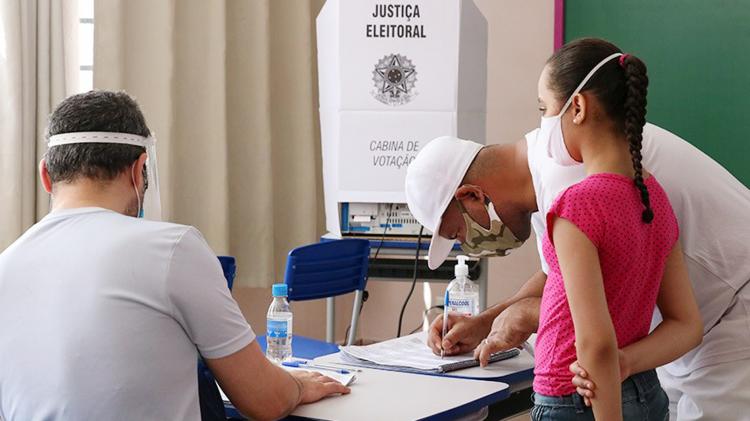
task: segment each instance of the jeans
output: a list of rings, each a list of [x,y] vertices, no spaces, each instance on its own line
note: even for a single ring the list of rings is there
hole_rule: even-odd
[[[669,419],[669,401],[667,395],[661,387],[655,370],[650,370],[645,372],[636,374],[626,379],[622,384],[622,413],[624,421],[631,420],[664,421]],[[533,421],[550,420],[566,421],[571,420],[594,420],[593,410],[585,405],[583,399],[579,394],[575,393],[565,396],[549,396],[533,393],[534,406],[531,413],[531,417]]]

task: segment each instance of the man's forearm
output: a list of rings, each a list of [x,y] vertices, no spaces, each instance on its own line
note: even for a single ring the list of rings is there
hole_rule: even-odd
[[[300,380],[296,378],[284,369],[274,367],[276,370],[268,377],[264,381],[270,390],[261,407],[266,407],[261,416],[257,416],[258,419],[278,419],[283,418],[292,413],[297,406],[301,403],[303,395],[303,386]]]
[[[292,412],[302,403],[303,397],[303,393],[304,387],[302,381],[294,376],[287,372],[292,380],[296,383],[297,389],[297,395],[296,399],[292,399],[290,402],[291,404],[288,409],[285,413],[283,417],[288,416]]]
[[[206,359],[207,364],[234,405],[244,414],[258,420],[268,420],[277,419],[293,411],[302,398],[302,384],[288,372],[267,360],[257,342],[254,341],[249,345],[229,356],[216,359]],[[262,379],[261,383],[253,379]]]
[[[518,301],[513,305],[523,305],[524,319],[527,323],[533,323],[533,332],[536,332],[538,328],[541,302],[541,297],[527,297]]]

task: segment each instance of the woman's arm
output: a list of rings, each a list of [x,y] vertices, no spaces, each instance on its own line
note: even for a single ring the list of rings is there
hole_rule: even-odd
[[[564,282],[565,289],[574,325],[577,356],[582,366],[587,367],[589,377],[597,386],[596,396],[591,399],[595,418],[599,420],[622,420],[621,401],[621,387],[616,336],[607,305],[600,264],[596,247],[574,224],[563,218],[555,218],[552,232],[557,255]]]
[[[621,356],[622,373],[623,379],[633,373],[637,373],[656,368],[675,360],[701,343],[703,332],[703,325],[684,261],[680,244],[677,242],[667,258],[665,269],[661,284],[657,302],[663,321],[646,337],[622,349]],[[581,360],[571,365],[571,370],[575,375],[573,382],[577,387],[579,393],[587,397],[595,396],[593,391],[596,387],[596,382],[590,383],[587,371],[582,367],[587,367]]]

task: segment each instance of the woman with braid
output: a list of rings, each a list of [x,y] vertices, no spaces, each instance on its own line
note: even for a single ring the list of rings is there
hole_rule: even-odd
[[[542,299],[536,348],[533,420],[597,419],[668,420],[668,400],[653,369],[679,357],[701,343],[702,323],[688,277],[679,242],[677,221],[666,195],[659,183],[641,164],[642,131],[645,121],[648,78],[645,65],[639,58],[622,52],[609,42],[589,38],[574,41],[564,46],[549,59],[540,77],[538,88],[540,108],[543,114],[538,141],[544,142],[555,165],[572,165],[583,162],[588,177],[560,193],[547,214],[547,235],[543,242],[544,256],[550,268]],[[576,360],[587,369],[587,378],[596,385],[595,396],[588,402],[575,391],[569,368]],[[628,350],[630,372],[622,372],[618,359],[622,349]],[[657,305],[664,320],[649,334],[651,319]]]

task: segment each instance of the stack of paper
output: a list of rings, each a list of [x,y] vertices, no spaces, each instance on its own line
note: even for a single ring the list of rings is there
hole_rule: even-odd
[[[444,373],[464,368],[473,367],[479,365],[478,361],[474,359],[472,353],[455,356],[446,356],[442,358],[434,353],[426,344],[426,337],[423,332],[366,346],[344,346],[340,347],[342,358],[356,365],[380,368],[388,368],[401,371]],[[514,349],[492,355],[490,362],[498,361],[519,355],[520,350]]]

